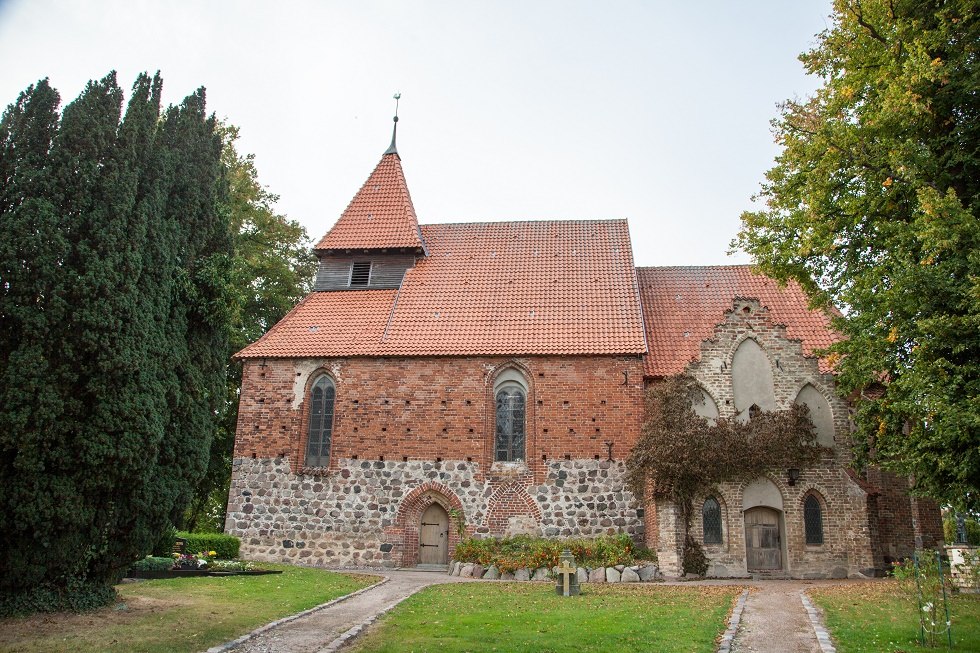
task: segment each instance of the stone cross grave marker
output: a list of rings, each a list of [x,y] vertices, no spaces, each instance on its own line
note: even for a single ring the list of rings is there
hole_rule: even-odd
[[[579,594],[580,590],[577,578],[577,569],[574,563],[574,558],[567,548],[562,552],[561,559],[561,563],[557,569],[557,573],[561,579],[556,588],[557,593],[564,596],[573,596]]]

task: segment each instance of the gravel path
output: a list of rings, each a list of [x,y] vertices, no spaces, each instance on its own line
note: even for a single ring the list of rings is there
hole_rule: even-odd
[[[800,594],[806,586],[802,583],[790,581],[768,581],[752,584],[742,615],[739,629],[734,639],[732,649],[733,653],[821,653],[821,648],[809,617],[801,601]]]
[[[327,649],[328,645],[346,632],[401,600],[430,585],[453,582],[472,582],[472,579],[449,576],[444,572],[384,571],[376,574],[389,578],[387,582],[342,601],[265,631],[230,649],[234,653],[316,653]]]

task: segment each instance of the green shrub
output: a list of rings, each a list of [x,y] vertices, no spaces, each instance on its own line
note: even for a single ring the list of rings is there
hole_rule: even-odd
[[[153,556],[164,557],[168,557],[173,553],[173,549],[177,533],[176,529],[171,525],[169,525],[154,545],[151,552]]]
[[[240,542],[239,538],[233,536],[221,534],[177,532],[176,537],[186,539],[185,553],[196,554],[203,552],[216,551],[216,558],[223,559],[232,559],[237,558],[239,554]]]
[[[63,587],[42,584],[16,594],[0,595],[0,617],[27,615],[40,612],[81,612],[94,610],[113,603],[116,598],[116,592],[114,588],[100,581],[91,581],[75,578],[69,578]]]
[[[172,569],[174,565],[174,561],[173,557],[162,557],[148,556],[131,564],[131,569],[142,571],[164,571]]]
[[[975,517],[966,517],[965,524],[967,539],[967,544],[973,546],[980,546],[980,523]],[[954,514],[948,514],[943,518],[944,538],[946,544],[952,544],[956,543],[957,526]]]
[[[631,564],[637,560],[654,558],[649,550],[636,546],[628,535],[620,534],[592,539],[581,538],[562,540],[521,535],[508,538],[464,539],[455,547],[454,559],[461,562],[472,562],[487,566],[494,565],[503,572],[524,568],[535,569],[542,567],[550,568],[558,565],[562,549],[569,548],[578,565],[595,568],[613,566],[619,564]]]

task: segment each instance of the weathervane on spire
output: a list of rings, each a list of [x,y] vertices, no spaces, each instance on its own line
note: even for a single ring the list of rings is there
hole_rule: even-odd
[[[396,146],[397,127],[398,117],[398,111],[399,101],[401,96],[401,92],[396,92],[393,96],[396,102],[395,114],[393,118],[394,125],[393,128],[393,134],[390,146],[389,147],[384,154],[398,154]]]

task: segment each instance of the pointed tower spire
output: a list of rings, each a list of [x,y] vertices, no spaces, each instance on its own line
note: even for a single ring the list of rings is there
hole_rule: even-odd
[[[395,114],[392,121],[394,122],[392,138],[389,148],[384,153],[385,155],[392,154],[398,155],[396,144],[398,116],[398,106],[401,95],[400,92],[396,92],[393,97],[396,101],[396,105]]]
[[[396,147],[397,110],[400,93],[395,93],[396,106],[395,126],[390,147],[385,152],[374,170],[338,220],[314,248],[316,252],[363,250],[409,250],[425,255],[426,248]]]

